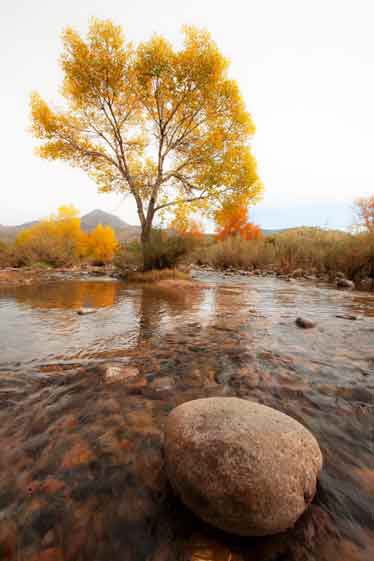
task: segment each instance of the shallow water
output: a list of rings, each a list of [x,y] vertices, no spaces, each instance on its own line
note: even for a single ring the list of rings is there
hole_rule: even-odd
[[[66,281],[0,290],[0,559],[143,560],[295,560],[373,560],[374,552],[374,295],[345,292],[298,282],[287,283],[273,278],[228,277],[206,273],[195,275],[207,283],[203,289],[185,290],[131,286],[115,281]],[[183,508],[170,492],[163,469],[162,430],[166,414],[176,405],[193,398],[215,395],[233,395],[270,405],[293,416],[311,429],[321,444],[325,462],[315,502],[292,531],[276,537],[259,539],[232,538],[205,526]],[[139,374],[128,382],[104,383],[102,362],[135,367]],[[294,321],[298,315],[317,321],[317,327],[308,331],[297,328]],[[80,317],[77,310],[84,306],[97,308],[97,313]],[[357,320],[337,318],[355,315]]]

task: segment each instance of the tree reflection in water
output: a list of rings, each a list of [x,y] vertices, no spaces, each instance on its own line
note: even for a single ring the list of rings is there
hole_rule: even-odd
[[[372,561],[374,552],[373,481],[373,336],[372,299],[350,294],[292,286],[279,281],[262,279],[241,287],[225,281],[197,292],[103,283],[65,283],[37,288],[26,287],[0,294],[0,328],[6,325],[1,334],[0,370],[0,559],[71,561],[253,561]],[[315,434],[321,445],[325,462],[316,500],[294,529],[279,536],[257,539],[234,538],[209,528],[187,511],[170,492],[163,466],[163,426],[168,412],[178,404],[196,397],[232,395],[273,406],[299,420]],[[99,362],[108,360],[125,361],[139,373],[134,379],[106,385]],[[319,325],[308,333],[295,327],[295,306],[319,318]],[[353,306],[365,311],[358,321],[345,321],[335,317]],[[98,313],[84,317],[76,315],[77,307],[97,305]],[[56,367],[75,353],[77,358],[75,367],[62,372]],[[9,358],[21,360],[18,370],[3,363]],[[30,329],[41,335],[29,348]],[[37,366],[47,359],[54,363],[48,371]],[[28,363],[37,351],[38,362]]]

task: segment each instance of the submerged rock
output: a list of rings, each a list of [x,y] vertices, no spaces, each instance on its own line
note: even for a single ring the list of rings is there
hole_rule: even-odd
[[[309,319],[298,317],[295,322],[297,326],[304,329],[313,328],[316,326],[316,323]]]
[[[126,366],[118,364],[106,365],[103,370],[104,378],[105,382],[110,384],[115,382],[131,380],[139,375],[139,371],[138,368],[131,366]]]
[[[207,522],[225,531],[240,535],[259,536],[274,534],[292,527],[310,503],[315,495],[317,478],[322,466],[322,456],[316,439],[306,428],[292,418],[274,409],[238,398],[206,398],[187,402],[174,409],[167,419],[165,437],[165,455],[167,472],[173,488],[187,506],[197,515]]]

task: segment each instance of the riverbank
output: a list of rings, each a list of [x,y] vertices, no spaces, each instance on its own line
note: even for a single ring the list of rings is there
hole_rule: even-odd
[[[97,267],[85,265],[78,267],[64,267],[58,268],[40,267],[36,266],[32,267],[10,268],[12,267],[0,269],[0,286],[25,286],[35,284],[42,284],[53,281],[65,279],[69,280],[91,278],[113,278],[117,275],[113,266]]]
[[[324,286],[328,286],[342,290],[374,291],[374,278],[367,277],[356,283],[348,279],[344,273],[340,272],[333,274],[321,273],[314,269],[306,270],[299,268],[287,273],[272,266],[261,269],[244,269],[232,267],[221,268],[208,265],[199,265],[195,270],[211,273],[213,272],[222,274],[226,278],[238,276],[245,277],[264,278],[268,277],[275,278],[288,282],[302,281],[306,281],[312,284]]]
[[[341,272],[331,275],[313,270],[296,269],[287,274],[271,266],[263,269],[252,269],[248,270],[234,267],[221,268],[204,265],[195,266],[191,264],[182,266],[174,270],[158,271],[151,271],[144,273],[138,272],[130,268],[124,272],[120,272],[112,265],[97,267],[88,265],[71,267],[54,268],[38,267],[8,268],[0,269],[0,286],[25,286],[63,280],[105,279],[116,279],[133,283],[150,283],[165,287],[170,286],[188,288],[196,287],[196,283],[191,279],[205,273],[215,273],[220,275],[224,278],[238,277],[257,278],[276,278],[290,283],[300,281],[306,282],[312,285],[329,286],[343,290],[374,291],[374,278],[366,278],[357,284],[351,281]]]

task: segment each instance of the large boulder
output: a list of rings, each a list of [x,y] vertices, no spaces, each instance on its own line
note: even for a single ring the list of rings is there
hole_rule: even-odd
[[[322,455],[317,441],[307,429],[294,419],[272,408],[237,398],[218,398],[196,399],[176,407],[167,418],[165,437],[165,456],[167,473],[172,486],[185,504],[197,515],[207,522],[227,532],[248,536],[260,536],[278,533],[292,527],[311,502],[315,494],[317,478],[322,466]]]

